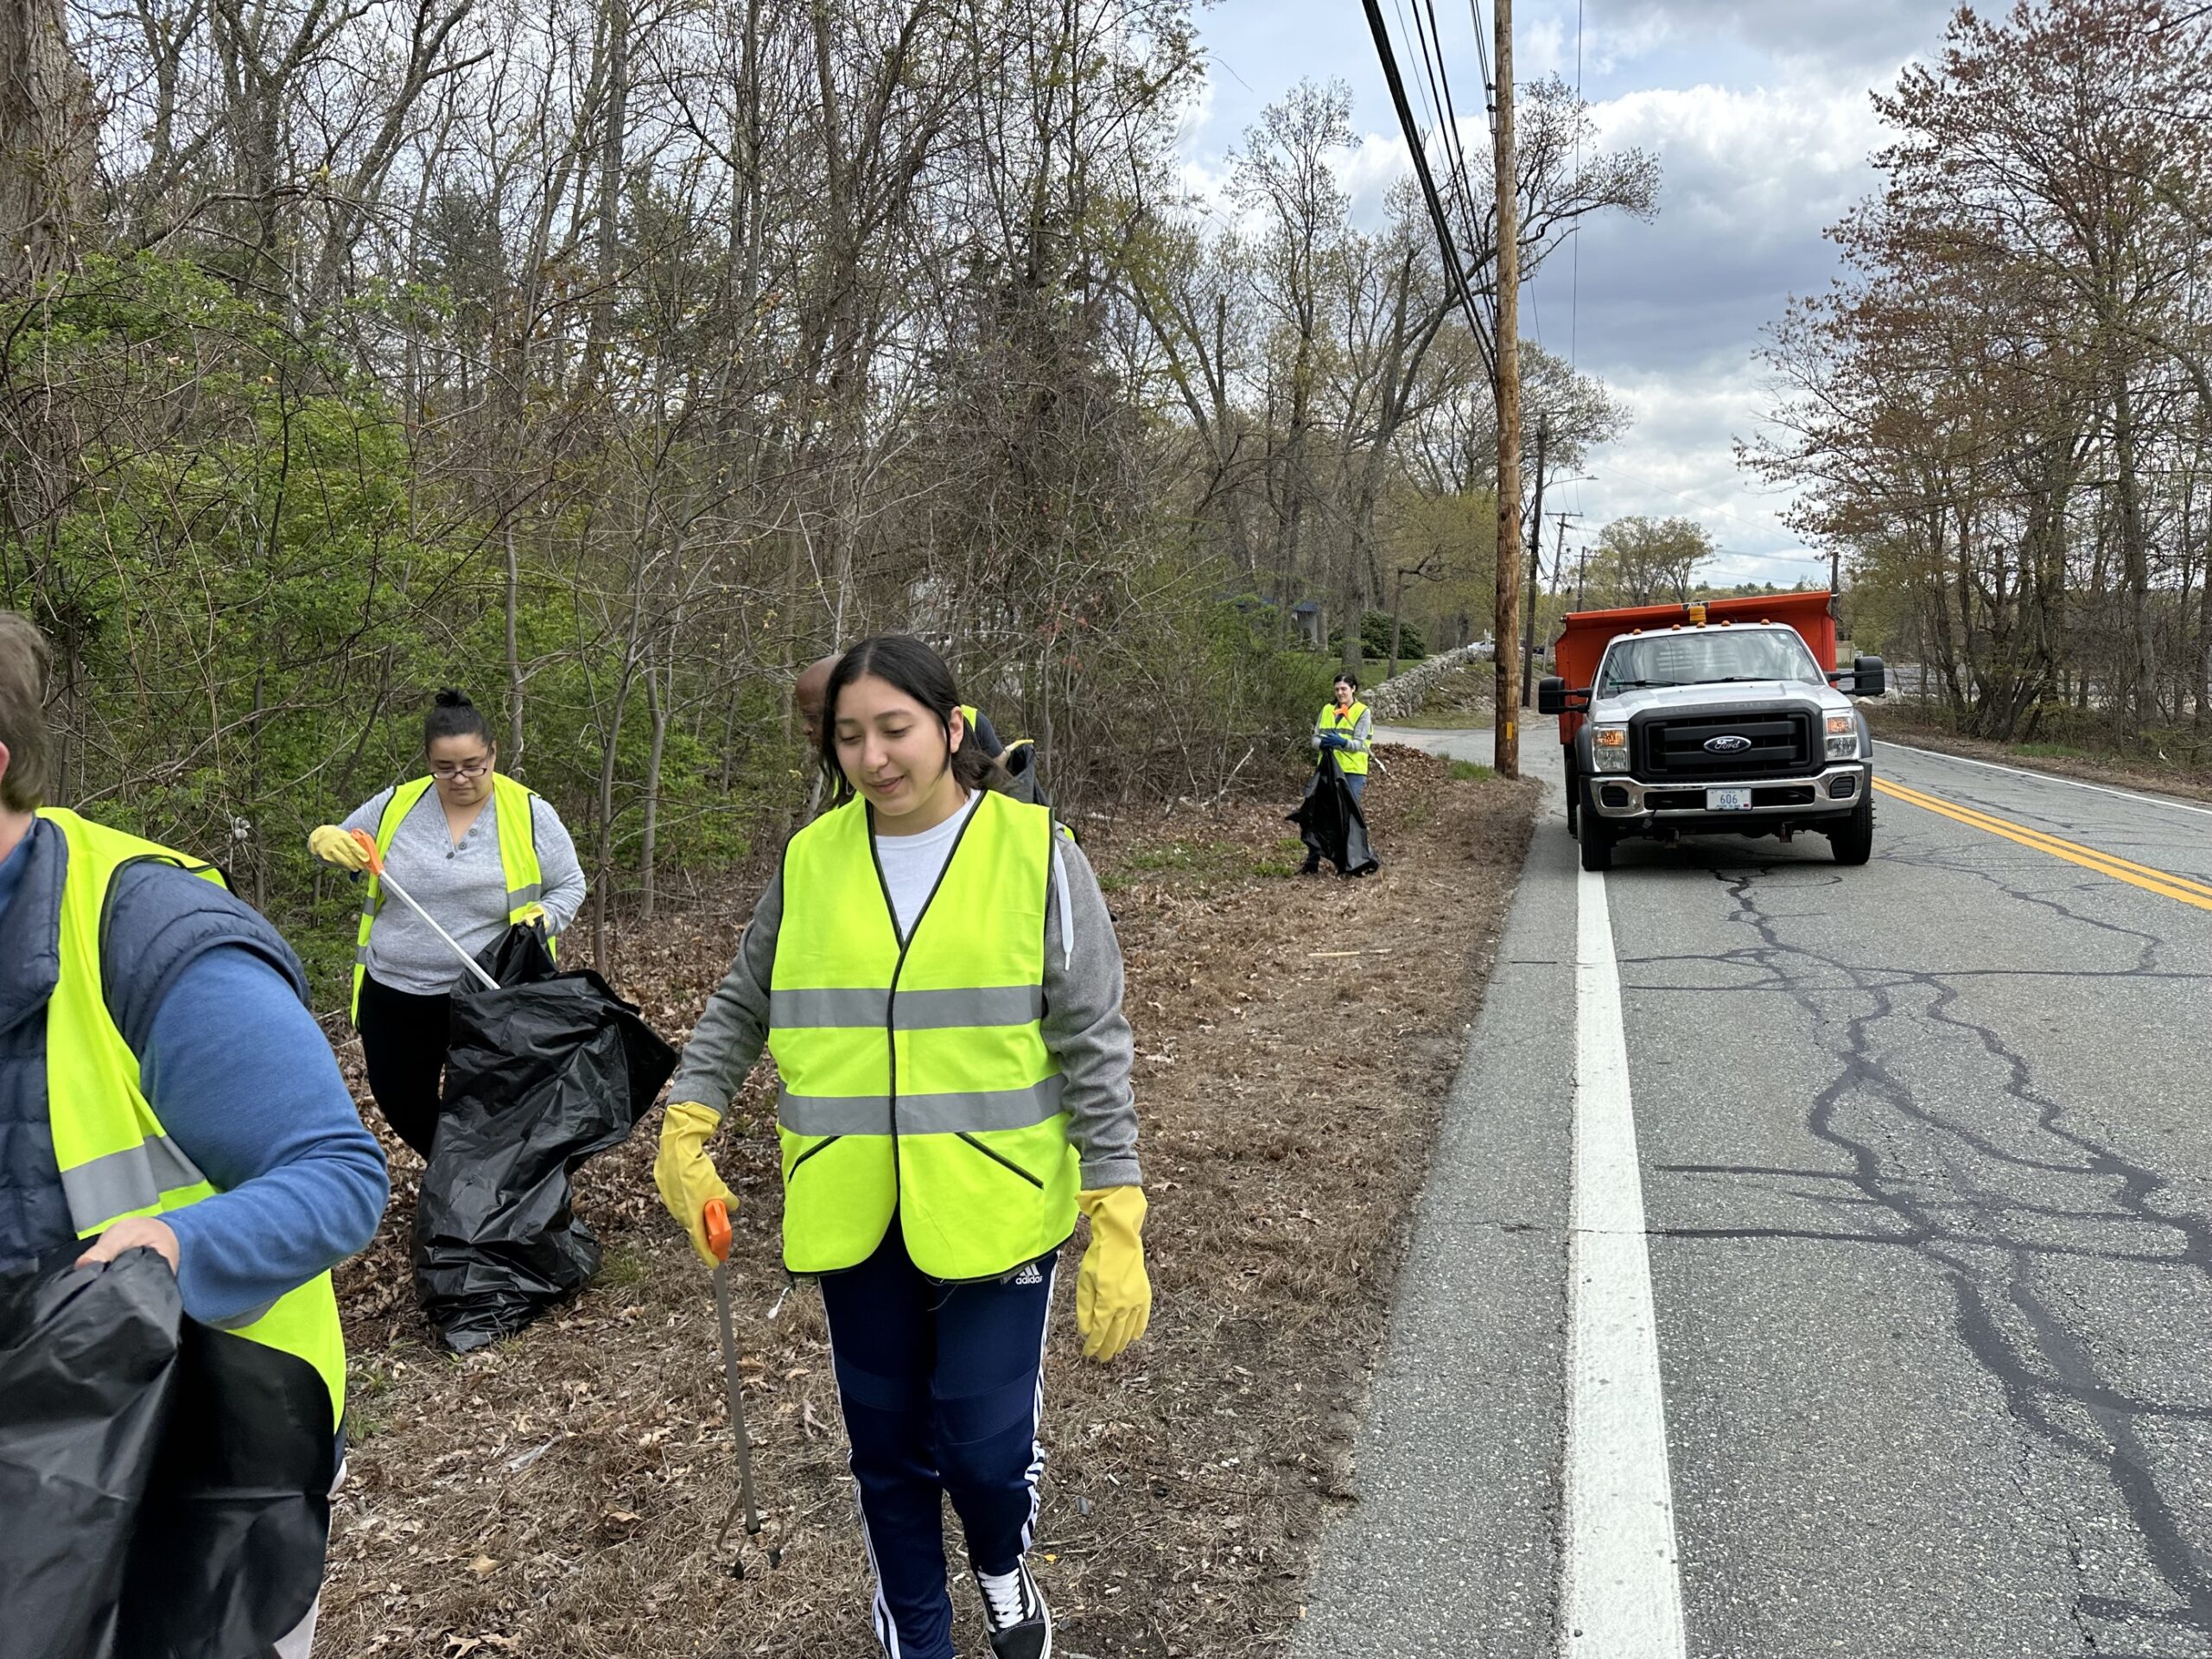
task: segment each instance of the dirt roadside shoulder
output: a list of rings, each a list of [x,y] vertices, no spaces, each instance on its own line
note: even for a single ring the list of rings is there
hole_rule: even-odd
[[[1103,827],[1088,838],[1122,934],[1138,1051],[1155,1315],[1146,1343],[1110,1370],[1080,1361],[1067,1296],[1057,1310],[1046,1374],[1045,1505],[1033,1560],[1068,1651],[1104,1658],[1278,1654],[1285,1649],[1330,1498],[1343,1494],[1352,1436],[1448,1084],[1479,997],[1531,830],[1535,785],[1454,779],[1445,760],[1395,747],[1368,804],[1384,872],[1364,881],[1299,878],[1285,798]],[[424,1656],[512,1653],[652,1659],[703,1651],[861,1657],[876,1650],[818,1296],[804,1286],[768,1320],[779,1291],[772,1096],[764,1069],[734,1109],[716,1152],[741,1199],[735,1285],[756,1465],[779,1568],[748,1548],[741,1581],[714,1541],[734,1491],[709,1286],[652,1194],[653,1119],[581,1175],[578,1206],[607,1247],[601,1277],[569,1307],[494,1350],[456,1361],[429,1348],[408,1280],[409,1180],[372,1250],[340,1274],[353,1355],[354,1446],[333,1545],[321,1640],[331,1653]],[[626,986],[664,1032],[679,1036],[727,961],[742,908],[676,926]],[[963,1650],[975,1647],[976,1613],[959,1584]]]

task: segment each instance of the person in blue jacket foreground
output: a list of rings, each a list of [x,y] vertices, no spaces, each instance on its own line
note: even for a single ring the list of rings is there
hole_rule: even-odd
[[[42,708],[47,654],[38,631],[22,616],[0,611],[0,1272],[104,1265],[130,1249],[150,1249],[175,1273],[185,1317],[205,1329],[196,1339],[257,1396],[308,1402],[288,1426],[226,1411],[223,1397],[195,1432],[240,1444],[295,1429],[327,1439],[285,1457],[334,1478],[340,1459],[345,1361],[329,1269],[371,1241],[388,1198],[387,1172],[308,1005],[301,964],[270,925],[228,891],[213,868],[43,802],[53,769]],[[303,1659],[311,1643],[317,1605],[307,1595],[296,1623],[274,1646],[279,1659]]]

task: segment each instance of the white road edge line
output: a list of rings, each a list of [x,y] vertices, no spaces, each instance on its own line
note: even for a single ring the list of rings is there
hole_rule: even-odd
[[[1579,874],[1576,976],[1576,1046],[1570,1225],[1570,1339],[1559,1651],[1563,1659],[1686,1659],[1686,1639],[1656,1325],[1619,984],[1604,876]]]
[[[2212,817],[2212,807],[2190,804],[2167,798],[2090,783],[2057,774],[2011,766],[1941,751],[1927,750],[1876,736],[1877,751],[1885,747],[1922,756],[1949,761],[2041,782],[2055,783],[2101,794]]]

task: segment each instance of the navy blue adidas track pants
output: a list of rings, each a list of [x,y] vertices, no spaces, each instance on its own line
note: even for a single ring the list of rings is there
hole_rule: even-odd
[[[867,1262],[820,1279],[868,1554],[877,1580],[874,1626],[888,1659],[953,1659],[941,1493],[949,1496],[962,1522],[972,1568],[995,1573],[1010,1571],[1033,1541],[1044,1453],[1036,1439],[1042,1405],[1042,1354],[1058,1255],[1050,1252],[1001,1281],[948,1285],[929,1280],[911,1262],[897,1218]]]

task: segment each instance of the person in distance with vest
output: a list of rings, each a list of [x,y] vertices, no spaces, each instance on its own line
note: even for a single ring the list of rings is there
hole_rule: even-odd
[[[498,940],[511,924],[542,924],[551,944],[582,908],[587,884],[569,834],[551,804],[496,769],[497,752],[482,715],[462,692],[448,689],[438,693],[423,724],[428,775],[379,792],[340,824],[319,826],[308,837],[313,855],[361,877],[364,887],[353,976],[353,1020],[360,1036],[371,1090],[393,1131],[427,1161],[432,1152],[448,1047],[450,988],[468,970],[410,906],[386,899],[353,831],[371,833],[395,880],[472,956]]]
[[[673,1083],[655,1172],[658,1191],[705,1262],[702,1211],[710,1198],[736,1209],[704,1146],[764,1046],[779,1070],[785,1262],[792,1274],[819,1275],[875,1590],[874,1632],[893,1659],[947,1659],[954,1651],[940,1502],[948,1494],[961,1520],[997,1659],[1045,1659],[1052,1650],[1051,1618],[1024,1560],[1037,1523],[1042,1351],[1058,1253],[1082,1211],[1092,1228],[1078,1273],[1075,1309],[1086,1356],[1106,1363],[1144,1332],[1151,1303],[1141,1239],[1144,1214],[1119,943],[1090,867],[1046,810],[998,793],[996,769],[976,750],[949,669],[918,639],[887,634],[854,645],[825,686],[823,757],[842,779],[839,803],[791,839],[727,974],[698,1022]]]
[[[370,1243],[388,1198],[387,1173],[311,1011],[298,959],[265,920],[232,894],[214,868],[43,802],[52,764],[41,705],[47,655],[37,631],[22,616],[0,611],[0,1271],[106,1264],[130,1249],[150,1249],[174,1272],[196,1357],[219,1382],[183,1395],[205,1417],[171,1425],[208,1471],[254,1486],[258,1500],[292,1495],[284,1522],[253,1530],[254,1555],[202,1566],[227,1596],[281,1581],[297,1603],[275,1608],[279,1659],[303,1659],[311,1643],[330,1491],[340,1459],[346,1362],[329,1269]]]
[[[1368,775],[1372,726],[1371,712],[1357,699],[1358,680],[1350,671],[1339,674],[1334,682],[1332,702],[1323,708],[1313,727],[1313,745],[1317,750],[1333,751],[1347,788],[1356,803],[1361,801]],[[1300,874],[1319,874],[1319,855],[1310,849]]]

